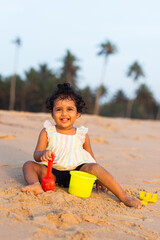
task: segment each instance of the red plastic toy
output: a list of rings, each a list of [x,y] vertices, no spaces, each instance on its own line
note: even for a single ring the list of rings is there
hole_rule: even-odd
[[[42,180],[42,187],[44,191],[54,191],[55,185],[55,181],[51,176],[52,166],[55,156],[56,155],[52,154],[52,160],[48,161],[47,173],[46,178],[45,176]]]

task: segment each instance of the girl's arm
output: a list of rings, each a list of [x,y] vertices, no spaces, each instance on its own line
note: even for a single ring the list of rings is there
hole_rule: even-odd
[[[50,151],[48,151],[46,150],[47,146],[48,139],[47,138],[47,134],[45,129],[41,129],[43,130],[41,131],[38,139],[37,145],[34,152],[33,156],[34,156],[35,161],[39,162],[43,161],[47,161],[52,159],[51,156],[52,152]]]
[[[85,139],[85,143],[84,141],[83,147],[86,151],[90,153],[90,154],[95,160],[94,154],[93,154],[91,146],[90,141],[88,134],[86,134]]]

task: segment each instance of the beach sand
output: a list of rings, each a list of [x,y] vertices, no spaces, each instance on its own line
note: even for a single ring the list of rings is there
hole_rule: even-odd
[[[68,189],[56,186],[54,192],[48,192],[35,196],[31,193],[22,193],[21,188],[26,185],[22,172],[22,167],[25,161],[33,159],[33,153],[37,140],[40,131],[43,127],[43,122],[47,119],[51,119],[50,114],[40,113],[29,113],[9,111],[0,111],[0,239],[11,240],[40,240],[67,239],[82,240],[97,239],[144,240],[155,240],[160,239],[160,149],[160,121],[143,120],[135,120],[116,118],[109,118],[86,115],[82,115],[77,122],[77,126],[82,125],[88,127],[93,151],[98,162],[112,174],[130,196],[134,196],[138,197],[141,190],[158,194],[158,199],[156,203],[145,206],[140,209],[131,208],[127,207],[117,199],[114,195],[109,192],[104,192],[96,193],[95,185],[89,199],[82,199],[68,193]]]

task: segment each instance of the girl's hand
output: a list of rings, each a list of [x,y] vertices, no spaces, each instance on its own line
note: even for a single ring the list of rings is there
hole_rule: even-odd
[[[98,180],[97,179],[96,186],[97,191],[98,193],[100,188],[102,191],[107,190],[108,191],[106,187]]]
[[[45,150],[44,149],[43,154],[40,158],[41,161],[43,161],[47,162],[52,160],[52,156],[53,152],[50,150]]]

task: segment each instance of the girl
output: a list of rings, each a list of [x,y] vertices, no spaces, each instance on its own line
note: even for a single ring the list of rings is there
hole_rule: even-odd
[[[22,188],[23,193],[31,191],[36,195],[44,192],[40,184],[42,179],[42,178],[46,176],[48,161],[52,159],[52,153],[54,153],[56,157],[53,163],[52,176],[58,184],[68,188],[70,177],[69,170],[78,170],[90,173],[94,175],[98,178],[96,185],[98,192],[100,186],[103,190],[105,187],[118,197],[126,206],[141,208],[142,204],[138,199],[129,197],[108,171],[98,164],[96,161],[91,148],[89,137],[87,133],[88,129],[82,126],[76,128],[73,126],[77,118],[79,118],[85,106],[85,104],[80,94],[68,84],[64,83],[65,84],[58,84],[57,88],[50,98],[47,99],[46,104],[47,109],[49,109],[56,124],[52,125],[50,121],[45,121],[44,127],[40,133],[38,141],[34,153],[34,158],[36,162],[30,161],[26,162],[23,167],[24,177],[29,186]]]

